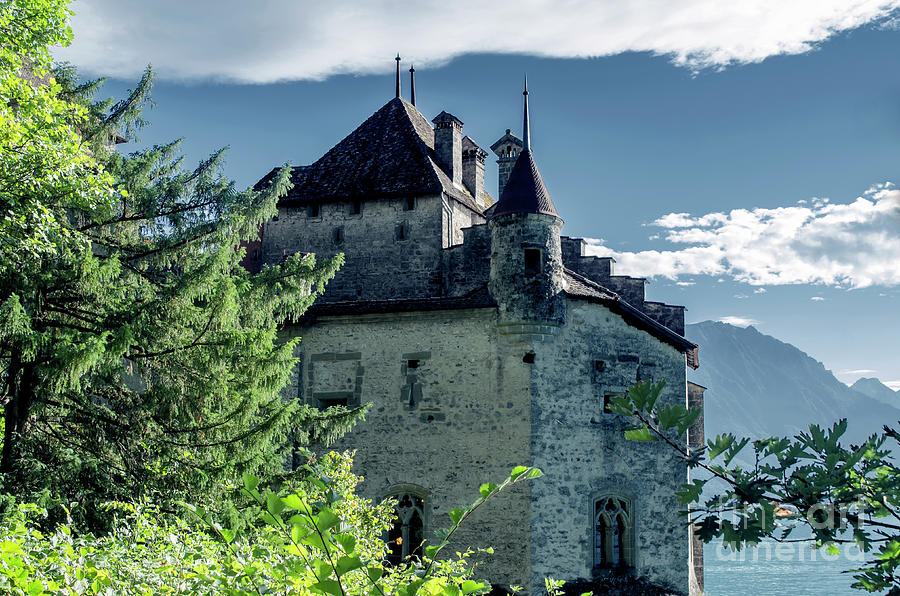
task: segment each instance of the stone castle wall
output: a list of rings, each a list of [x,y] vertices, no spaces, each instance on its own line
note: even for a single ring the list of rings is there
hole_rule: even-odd
[[[634,563],[636,573],[657,584],[683,590],[688,584],[688,566],[671,563],[688,560],[688,535],[675,493],[687,479],[687,468],[672,449],[660,443],[625,441],[624,432],[630,422],[622,416],[603,412],[604,394],[622,392],[637,381],[666,381],[666,388],[659,404],[676,403],[685,405],[685,358],[676,349],[631,326],[603,306],[579,300],[568,300],[567,310],[568,322],[554,339],[536,346],[532,382],[532,462],[543,469],[547,477],[532,486],[532,559],[534,583],[549,575],[559,577],[560,569],[575,574],[565,579],[591,578],[593,562],[593,501],[605,494],[622,495],[633,501],[636,539]]]
[[[449,526],[449,510],[475,501],[481,483],[502,481],[515,465],[528,465],[530,458],[529,364],[524,363],[522,349],[505,349],[498,339],[495,308],[465,310],[317,318],[313,326],[291,328],[288,335],[302,334],[301,374],[286,391],[312,405],[321,405],[320,399],[340,396],[372,405],[364,421],[332,447],[336,449],[358,449],[353,470],[365,478],[359,488],[364,497],[379,499],[398,486],[419,486],[426,494],[426,532],[430,538],[436,529]],[[527,585],[530,579],[529,538],[530,485],[526,484],[490,502],[461,529],[451,552],[468,547],[495,547],[495,554],[482,560],[479,575],[498,583]],[[410,368],[410,360],[416,360],[416,368]]]
[[[441,294],[442,200],[440,196],[415,197],[412,211],[406,198],[385,198],[361,202],[359,215],[352,213],[353,202],[322,202],[318,204],[318,215],[313,216],[308,205],[280,206],[277,219],[266,223],[263,231],[261,251],[263,263],[277,263],[286,255],[296,252],[313,252],[320,258],[329,258],[344,252],[349,256],[335,279],[328,283],[325,294],[319,301],[347,301],[436,296]]]

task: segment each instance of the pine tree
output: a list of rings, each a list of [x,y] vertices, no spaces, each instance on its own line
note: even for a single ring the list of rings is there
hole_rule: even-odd
[[[177,141],[125,157],[111,150],[110,139],[122,131],[133,133],[141,124],[140,109],[148,100],[152,76],[149,69],[129,97],[115,104],[90,101],[98,83],[78,84],[72,68],[61,68],[49,80],[49,92],[80,116],[67,124],[80,137],[79,156],[101,182],[93,188],[90,202],[45,183],[0,188],[8,215],[30,217],[28,210],[53,213],[53,234],[32,225],[5,236],[0,275],[0,379],[5,424],[0,475],[5,491],[20,492],[47,488],[73,499],[114,498],[125,494],[180,495],[190,491],[219,494],[244,471],[271,478],[281,474],[296,445],[315,437],[329,440],[347,429],[362,413],[338,408],[323,413],[281,397],[294,367],[297,340],[283,340],[277,331],[287,321],[299,318],[335,272],[342,259],[318,263],[313,255],[296,254],[252,274],[241,265],[245,244],[276,211],[276,201],[289,189],[289,167],[264,188],[241,191],[221,175],[222,150],[189,171],[182,168]],[[27,177],[28,163],[15,163]]]

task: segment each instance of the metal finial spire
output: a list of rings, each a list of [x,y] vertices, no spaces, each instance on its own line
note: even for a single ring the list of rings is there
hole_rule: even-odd
[[[416,105],[415,84],[414,77],[415,69],[413,64],[409,70],[410,74],[410,85],[411,103],[414,108]]]
[[[400,58],[399,52],[395,58],[396,62],[396,80],[395,97],[400,99],[401,95],[400,67],[401,56]]]
[[[530,151],[530,147],[531,141],[530,136],[529,113],[528,100],[527,79],[527,75],[525,75],[524,92],[523,90],[524,102],[523,134],[523,151]]]

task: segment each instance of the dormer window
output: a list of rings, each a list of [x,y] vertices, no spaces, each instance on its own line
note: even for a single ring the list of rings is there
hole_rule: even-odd
[[[542,271],[542,253],[541,249],[535,248],[526,248],[524,251],[524,272],[526,276],[534,276],[539,275]]]

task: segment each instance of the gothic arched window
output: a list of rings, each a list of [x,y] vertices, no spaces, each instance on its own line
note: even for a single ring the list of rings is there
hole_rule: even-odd
[[[620,496],[604,496],[594,501],[594,568],[625,568],[634,566],[634,532],[633,513],[630,501]]]
[[[425,501],[423,496],[412,492],[401,492],[390,496],[397,499],[395,510],[396,517],[387,537],[388,550],[387,561],[393,565],[398,565],[405,559],[412,556],[421,556],[424,546],[424,509]]]

